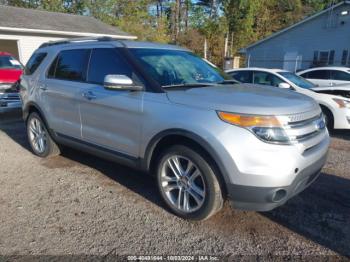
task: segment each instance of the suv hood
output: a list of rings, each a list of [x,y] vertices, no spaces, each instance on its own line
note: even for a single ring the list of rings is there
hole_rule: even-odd
[[[293,91],[285,90],[273,87],[260,86],[251,84],[239,84],[237,85],[223,85],[211,86],[200,88],[194,88],[183,90],[172,90],[168,89],[167,95],[169,100],[174,103],[197,107],[205,109],[221,110],[222,111],[249,114],[272,115],[287,115],[305,112],[313,110],[319,106],[313,99]]]
[[[0,83],[14,83],[18,81],[19,80],[22,73],[22,70],[18,69],[0,69]]]

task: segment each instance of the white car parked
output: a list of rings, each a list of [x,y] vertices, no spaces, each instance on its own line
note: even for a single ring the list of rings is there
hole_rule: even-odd
[[[324,86],[332,86],[342,84],[350,84],[350,68],[346,67],[320,67],[316,68],[313,68],[298,72],[297,74],[300,76],[321,87]]]
[[[343,88],[339,86],[335,87],[327,87],[321,88],[301,77],[293,73],[279,69],[253,68],[245,68],[241,69],[228,70],[227,73],[234,78],[234,79],[243,83],[249,83],[274,86],[281,88],[290,89],[309,96],[315,99],[320,105],[325,116],[328,128],[331,129],[350,129],[350,87],[345,87]]]

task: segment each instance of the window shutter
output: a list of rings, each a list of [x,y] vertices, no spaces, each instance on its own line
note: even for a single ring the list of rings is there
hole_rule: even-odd
[[[333,65],[334,63],[335,54],[335,50],[331,50],[329,55],[329,59],[328,63],[329,65]]]
[[[314,51],[313,64],[313,65],[317,65],[318,61],[319,52],[318,51]]]
[[[346,65],[348,57],[348,50],[343,50],[342,58],[341,63],[342,65]]]

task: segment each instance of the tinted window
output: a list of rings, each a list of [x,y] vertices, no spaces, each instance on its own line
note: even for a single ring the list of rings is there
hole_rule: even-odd
[[[132,69],[116,49],[94,49],[92,51],[89,68],[88,75],[88,82],[99,84],[103,84],[105,76],[111,74],[125,75],[133,79],[132,73]]]
[[[316,70],[314,71],[308,72],[307,78],[312,79],[330,79],[330,71],[328,70]]]
[[[332,70],[332,79],[336,80],[349,81],[350,81],[350,74],[342,71],[338,71],[334,70],[333,72]]]
[[[22,65],[21,64],[18,60],[11,56],[0,56],[0,69],[22,69]]]
[[[242,83],[252,83],[252,72],[250,71],[238,71],[234,72],[228,74],[234,77],[232,78]]]
[[[274,75],[270,73],[264,72],[254,72],[254,84],[259,84],[264,85],[275,86],[277,87],[280,83],[284,82],[281,79]]]
[[[48,77],[50,78],[54,78],[55,74],[56,67],[58,58],[57,56],[54,61],[52,63],[49,69],[48,73]]]
[[[34,54],[33,54],[27,63],[26,67],[25,68],[25,74],[28,75],[29,75],[33,74],[43,61],[44,59],[47,55],[47,53],[36,53]]]
[[[299,75],[304,78],[310,78],[308,77],[309,73],[307,72]]]
[[[60,52],[57,58],[57,61],[54,61],[49,71],[49,77],[53,77],[58,79],[74,81],[86,81],[86,70],[88,57],[90,50],[84,49],[79,49],[77,50],[67,50]]]

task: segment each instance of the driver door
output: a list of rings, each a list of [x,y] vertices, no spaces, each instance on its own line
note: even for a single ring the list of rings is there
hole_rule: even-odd
[[[139,152],[139,144],[141,133],[143,92],[134,92],[118,90],[106,90],[103,85],[104,77],[109,74],[126,75],[132,79],[135,78],[131,68],[116,48],[99,48],[92,50],[87,78],[87,83],[80,91],[80,110],[82,126],[82,137],[84,141],[112,151],[132,157],[137,157]]]

